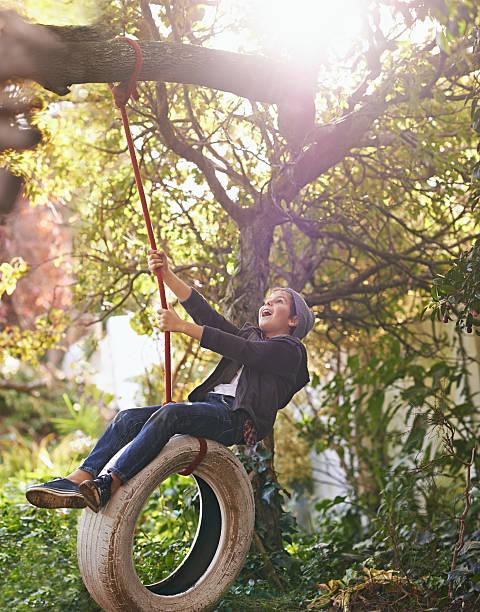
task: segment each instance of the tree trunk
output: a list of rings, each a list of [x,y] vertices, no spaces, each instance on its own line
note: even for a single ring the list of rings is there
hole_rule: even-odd
[[[268,213],[256,215],[250,223],[242,225],[239,232],[239,259],[241,267],[234,280],[233,293],[230,297],[231,310],[228,314],[234,320],[240,323],[247,321],[256,325],[258,321],[258,310],[263,302],[267,288],[270,268],[269,263],[269,257],[272,244],[275,225],[272,221],[271,215]]]
[[[275,225],[275,215],[268,207],[256,218],[255,222],[240,228],[240,246],[239,257],[241,264],[241,270],[235,278],[234,292],[229,301],[232,305],[231,318],[240,324],[247,321],[258,325],[258,310],[267,292],[270,268],[269,259]],[[255,459],[256,468],[250,476],[254,492],[256,511],[256,531],[264,548],[263,553],[283,550],[282,535],[280,524],[281,500],[278,491],[278,482],[274,467],[274,436],[272,432],[259,446]]]

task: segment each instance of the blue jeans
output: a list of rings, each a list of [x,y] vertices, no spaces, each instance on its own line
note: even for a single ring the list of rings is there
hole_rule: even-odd
[[[234,397],[213,393],[208,393],[205,401],[200,402],[170,403],[163,406],[153,406],[123,410],[117,414],[80,468],[89,473],[95,478],[114,455],[127,444],[131,443],[109,470],[117,475],[123,483],[138,473],[156,457],[174,434],[187,434],[192,436],[209,438],[227,446],[243,443],[243,424],[247,414],[240,410],[231,412]]]

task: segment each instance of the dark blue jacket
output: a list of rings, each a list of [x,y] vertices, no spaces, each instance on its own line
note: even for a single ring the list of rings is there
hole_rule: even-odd
[[[242,363],[244,368],[240,377],[232,410],[242,409],[250,415],[256,427],[258,440],[262,439],[272,430],[278,410],[286,406],[296,392],[305,386],[310,380],[307,365],[307,355],[305,347],[298,338],[287,335],[264,339],[259,328],[246,324],[240,329],[213,309],[196,290],[192,288],[192,295],[181,304],[195,322],[204,327],[200,343],[202,347],[209,349],[223,356],[219,363],[207,379],[189,394],[189,401],[202,401],[205,397],[217,384],[229,382]]]

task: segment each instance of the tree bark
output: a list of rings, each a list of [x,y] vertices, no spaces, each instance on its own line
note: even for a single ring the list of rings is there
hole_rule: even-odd
[[[234,293],[228,300],[233,311],[228,315],[238,323],[250,322],[257,325],[259,308],[267,291],[270,271],[269,262],[270,251],[273,243],[274,230],[278,222],[278,215],[272,206],[272,202],[268,200],[262,203],[256,202],[256,208],[263,207],[261,213],[252,221],[241,226],[239,235],[240,239],[239,261],[241,262],[241,268],[235,279]],[[277,552],[283,549],[283,540],[280,526],[281,500],[277,488],[265,499],[264,493],[267,487],[279,484],[274,467],[274,437],[273,432],[262,441],[267,457],[261,451],[257,456],[257,465],[261,470],[257,469],[250,475],[255,498],[257,542],[262,542],[262,549],[257,546],[260,552]],[[273,566],[266,573],[266,579],[272,579]],[[275,576],[274,582],[280,580]]]
[[[314,99],[316,72],[297,65],[278,62],[262,56],[242,54],[173,42],[151,41],[145,42],[139,41],[144,61],[139,76],[139,81],[159,81],[197,85],[232,93],[245,98],[272,104],[278,104],[281,117],[281,126],[285,126],[286,135],[300,142],[313,127],[315,114]],[[17,66],[12,71],[17,77],[35,80],[47,89],[60,95],[68,94],[71,84],[116,82],[128,79],[135,66],[135,54],[130,44],[124,40],[106,40],[114,35],[111,29],[105,25],[103,41],[101,27],[57,27],[36,25],[40,32],[47,32],[55,36],[55,44],[44,47],[33,42],[31,46],[25,48],[30,61]],[[5,42],[9,38],[15,42],[15,33],[8,32],[3,34]]]
[[[344,159],[353,148],[359,145],[377,117],[384,111],[386,106],[383,92],[378,92],[375,100],[366,101],[365,105],[359,110],[348,115],[338,122],[328,125],[317,126],[312,139],[313,143],[300,154],[294,164],[288,168],[276,182],[275,191],[277,203],[282,201],[291,202],[302,189]]]
[[[239,241],[240,239],[239,258],[241,265],[240,272],[236,275],[233,295],[229,301],[233,310],[228,313],[231,318],[240,322],[248,321],[257,325],[258,317],[258,310],[266,293],[270,269],[269,262],[270,251],[273,241],[273,233],[276,224],[272,218],[272,214],[268,212],[264,214],[260,214],[248,223],[240,224]]]
[[[269,103],[278,103],[296,91],[302,92],[301,84],[292,85],[294,74],[287,66],[256,55],[247,55],[170,42],[139,42],[142,52],[143,62],[139,77],[140,81],[162,81],[198,85],[233,93],[240,96]],[[81,43],[60,43],[52,50],[39,53],[33,59],[32,73],[17,76],[32,78],[59,95],[67,94],[69,85],[77,83],[102,83],[126,80],[133,72],[136,60],[134,51],[128,41],[115,40]]]

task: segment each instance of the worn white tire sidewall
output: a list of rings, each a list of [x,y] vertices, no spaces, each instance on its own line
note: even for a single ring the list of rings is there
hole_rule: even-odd
[[[230,450],[217,442],[207,440],[208,448],[207,454],[194,473],[207,482],[216,495],[221,510],[222,526],[218,548],[208,568],[192,587],[179,594],[166,596],[153,593],[142,584],[135,571],[133,560],[133,536],[139,515],[148,498],[165,478],[186,468],[198,455],[199,441],[189,436],[174,436],[155,459],[138,474],[122,486],[100,513],[95,513],[88,509],[84,510],[79,520],[77,553],[81,574],[88,591],[100,606],[107,612],[180,612],[211,610],[234,581],[243,566],[250,546],[254,525],[254,502],[252,488],[243,466]]]

